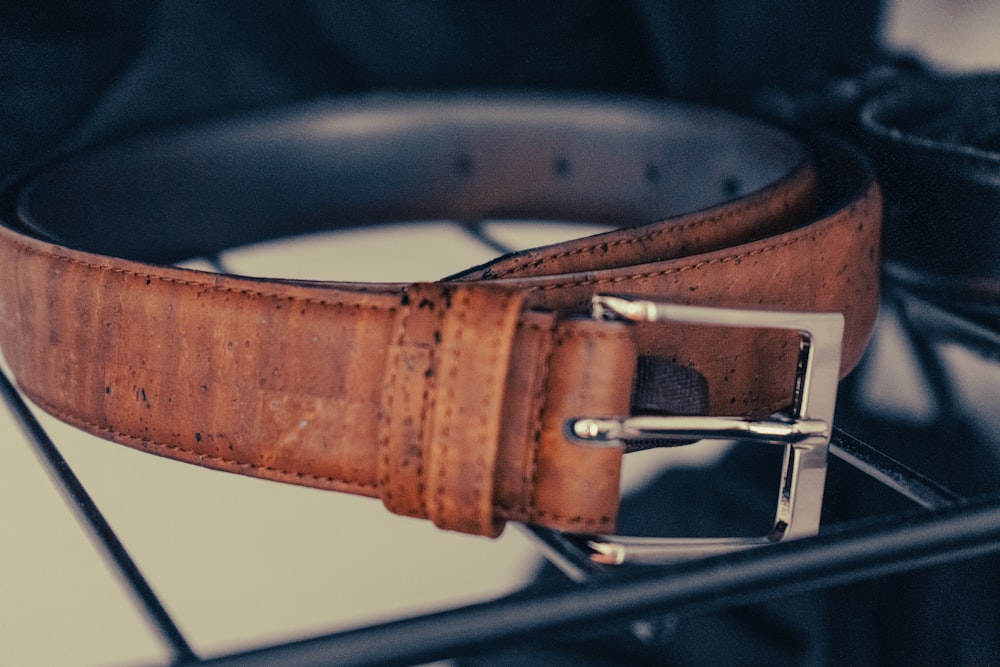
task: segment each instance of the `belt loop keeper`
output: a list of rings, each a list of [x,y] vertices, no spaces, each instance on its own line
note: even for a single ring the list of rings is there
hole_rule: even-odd
[[[555,329],[546,389],[546,403],[542,411],[531,504],[526,520],[577,532],[613,532],[620,498],[620,478],[623,447],[583,448],[570,441],[565,432],[565,422],[589,410],[604,414],[628,414],[636,361],[636,348],[631,332],[620,323],[573,319],[560,322]]]
[[[440,527],[473,534],[497,535],[503,527],[495,518],[493,493],[501,420],[512,344],[523,300],[519,292],[490,285],[457,285],[440,283],[411,285],[401,296],[399,324],[390,349],[379,423],[379,477],[383,502],[392,512],[429,518]]]

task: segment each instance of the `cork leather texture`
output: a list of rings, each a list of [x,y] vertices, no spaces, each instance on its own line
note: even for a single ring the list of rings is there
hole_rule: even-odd
[[[409,285],[295,282],[210,274],[116,255],[78,247],[92,242],[54,243],[53,221],[72,215],[102,216],[57,177],[21,198],[21,208],[0,227],[0,344],[22,390],[43,409],[91,433],[141,450],[230,472],[380,498],[391,511],[430,519],[445,529],[495,536],[508,519],[579,531],[614,530],[622,448],[584,448],[567,441],[562,424],[571,416],[627,414],[637,357],[658,356],[698,371],[707,381],[712,413],[754,415],[777,409],[789,400],[796,353],[788,338],[768,332],[637,326],[581,318],[593,293],[626,293],[691,304],[845,313],[844,374],[860,360],[878,308],[880,193],[865,166],[850,150],[827,145],[760,188],[714,206],[499,259],[438,283]],[[528,212],[545,209],[544,188],[523,174],[513,181],[483,181],[479,191],[501,190],[505,201],[517,200],[519,187],[533,203]],[[520,146],[526,169],[541,163],[548,178],[565,179],[550,147]],[[141,209],[147,226],[170,225],[170,207]],[[641,110],[641,118],[677,117],[668,107]],[[682,114],[687,137],[710,131]],[[561,214],[573,197],[554,195],[553,208]],[[506,133],[523,121],[513,111],[503,119]],[[562,122],[545,106],[545,130]],[[488,195],[480,211],[497,211]],[[58,217],[45,207],[59,198]],[[585,205],[586,217],[595,218],[596,205]],[[455,169],[454,151],[441,158]],[[495,135],[483,144],[498,150]]]

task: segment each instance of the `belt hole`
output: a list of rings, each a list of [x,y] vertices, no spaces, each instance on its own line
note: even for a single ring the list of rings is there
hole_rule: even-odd
[[[453,170],[458,176],[467,177],[471,175],[473,170],[473,163],[471,157],[467,154],[461,154],[454,159],[453,166]]]
[[[735,176],[730,176],[723,180],[722,185],[722,190],[725,196],[734,196],[738,194],[742,191],[742,184],[739,178]]]

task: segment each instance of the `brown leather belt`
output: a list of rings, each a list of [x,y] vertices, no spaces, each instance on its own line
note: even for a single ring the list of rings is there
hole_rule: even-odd
[[[610,321],[583,317],[595,293],[626,293],[668,302],[716,307],[844,313],[842,375],[856,364],[865,348],[877,309],[881,195],[862,159],[839,144],[804,147],[778,130],[722,112],[665,103],[519,97],[388,97],[329,102],[135,138],[61,161],[8,190],[0,240],[0,344],[23,392],[49,413],[101,437],[174,459],[270,479],[378,497],[395,513],[431,518],[440,527],[493,536],[507,519],[578,531],[612,531],[618,504],[622,447],[581,447],[565,429],[568,419],[629,414],[631,401],[678,368],[705,388],[709,413],[757,417],[787,406],[796,376],[795,332]],[[384,221],[451,219],[465,222],[507,218],[614,222],[617,231],[509,255],[440,282],[403,285],[255,279],[175,268],[170,262],[265,238]]]

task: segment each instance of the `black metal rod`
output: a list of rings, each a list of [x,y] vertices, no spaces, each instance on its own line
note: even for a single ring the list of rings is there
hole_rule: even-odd
[[[962,499],[960,495],[879,451],[860,440],[835,428],[830,444],[830,453],[926,509],[940,509],[954,505]]]
[[[198,659],[193,651],[106,520],[93,500],[6,375],[0,370],[0,392],[54,484],[62,493],[68,505],[76,511],[78,517],[87,528],[92,539],[114,566],[117,574],[132,594],[133,600],[172,653],[173,662],[189,664]]]
[[[205,259],[216,273],[230,273],[224,263],[220,254],[216,253],[211,255],[206,256]]]
[[[553,632],[593,627],[620,628],[621,624],[646,616],[668,613],[700,613],[729,606],[749,604],[1000,551],[1000,500],[992,498],[937,512],[888,516],[879,520],[834,529],[830,533],[750,551],[676,564],[665,568],[636,569],[592,583],[542,591],[533,591],[481,604],[205,661],[214,667],[280,664],[284,666],[414,664],[469,653],[531,635],[551,637]]]
[[[571,580],[577,583],[586,583],[595,577],[606,576],[610,573],[610,567],[594,562],[589,555],[572,536],[555,530],[529,524],[515,524],[521,531],[530,538],[546,560],[553,565]]]
[[[504,255],[511,253],[514,249],[501,242],[488,232],[485,227],[486,222],[481,220],[469,224],[458,224],[459,228],[467,234],[497,253]]]

